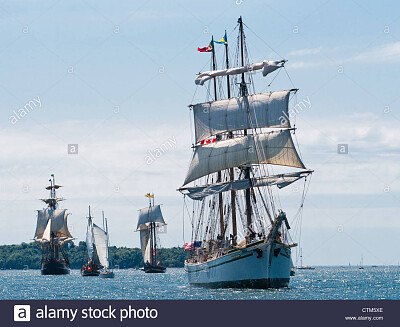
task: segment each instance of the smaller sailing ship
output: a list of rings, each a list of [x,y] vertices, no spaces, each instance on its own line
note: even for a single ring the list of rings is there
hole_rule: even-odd
[[[316,268],[307,265],[305,266],[304,267],[303,263],[302,248],[300,248],[300,266],[297,266],[296,269],[310,270],[314,270]]]
[[[359,269],[362,270],[364,269],[363,262],[363,256],[361,256],[361,259]]]
[[[109,239],[107,219],[104,216],[104,210],[103,213],[103,229],[93,223],[93,229],[94,241],[101,268],[99,277],[104,278],[114,278],[114,273],[110,267],[109,256]]]
[[[166,271],[166,267],[162,266],[157,259],[157,229],[162,226],[166,225],[161,210],[160,205],[154,205],[154,194],[147,193],[149,194],[144,195],[149,198],[149,207],[140,210],[138,222],[136,231],[140,231],[140,235],[141,249],[143,257],[144,264],[144,268],[143,268],[146,273],[163,273]]]
[[[100,272],[100,267],[96,262],[95,257],[94,244],[94,240],[93,223],[92,218],[90,211],[90,207],[89,205],[89,210],[88,223],[86,237],[86,242],[88,257],[88,262],[82,266],[81,271],[82,276],[99,276]]]
[[[58,209],[58,203],[64,199],[56,197],[56,190],[63,186],[55,184],[54,174],[52,174],[49,181],[50,185],[45,188],[50,191],[50,198],[40,199],[47,204],[47,208],[38,211],[37,219],[37,223],[34,240],[38,244],[40,244],[42,251],[41,274],[44,275],[64,275],[70,273],[70,267],[67,253],[65,248],[67,243],[73,240],[73,239],[68,229],[67,220],[68,214],[65,209]]]

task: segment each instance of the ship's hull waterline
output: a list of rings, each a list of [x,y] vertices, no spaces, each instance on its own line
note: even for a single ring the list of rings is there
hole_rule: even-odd
[[[290,279],[291,255],[291,249],[281,244],[272,244],[262,242],[261,244],[251,245],[243,249],[236,250],[216,259],[201,263],[185,263],[185,269],[187,272],[190,285],[195,286],[214,288],[255,288],[259,289],[288,287]]]
[[[66,275],[70,274],[70,269],[68,265],[63,261],[62,261],[50,260],[52,261],[47,261],[42,263],[41,268],[41,274],[44,275]]]
[[[166,267],[158,265],[155,265],[145,264],[144,269],[145,273],[165,273],[166,271]]]

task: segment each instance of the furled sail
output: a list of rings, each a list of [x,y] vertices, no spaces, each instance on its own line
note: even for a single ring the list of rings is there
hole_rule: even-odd
[[[68,229],[67,222],[68,213],[66,213],[66,209],[45,209],[41,210],[38,210],[38,214],[37,225],[35,234],[35,238],[39,239],[43,238],[43,234],[48,224],[49,219],[51,219],[51,229],[50,231],[54,233],[57,237],[63,237],[72,238],[72,237]]]
[[[90,259],[93,260],[93,254],[94,250],[93,245],[93,230],[92,223],[89,221],[87,228],[86,238],[86,242],[88,254]]]
[[[285,60],[275,61],[269,61],[265,60],[265,61],[258,63],[252,64],[245,66],[220,70],[207,71],[198,75],[195,80],[195,85],[203,85],[207,81],[214,77],[221,76],[235,75],[262,69],[262,73],[264,77],[277,69],[283,67]]]
[[[96,249],[97,253],[100,263],[103,267],[107,269],[109,268],[108,255],[108,239],[107,234],[105,231],[95,224],[93,224],[93,228],[94,242],[96,246]]]
[[[138,222],[137,226],[137,230],[145,228],[148,228],[144,225],[151,222],[157,222],[165,226],[165,222],[162,215],[160,205],[157,205],[145,208],[144,208],[140,210]]]
[[[277,185],[278,188],[282,188],[287,186],[296,181],[306,176],[313,171],[302,171],[300,172],[287,173],[283,174],[247,179],[236,180],[231,182],[223,182],[212,184],[193,187],[181,188],[180,190],[183,194],[188,195],[191,199],[196,200],[201,200],[208,196],[224,192],[233,190],[237,191],[247,189],[251,187],[257,187]]]
[[[284,128],[289,127],[288,115],[289,93],[296,90],[288,90],[286,91],[280,91],[250,95],[245,97],[239,97],[211,102],[197,104],[193,106],[195,129],[195,139],[197,143],[213,135],[224,132],[255,128],[274,127],[279,127]]]
[[[230,168],[253,164],[270,164],[295,167],[306,169],[300,158],[296,150],[289,130],[283,130],[253,135],[249,135],[208,144],[196,147],[184,184],[185,185],[199,178],[215,172]]]
[[[141,232],[140,233],[141,249],[144,263],[148,262],[151,263],[151,247],[150,243],[151,239],[150,237],[150,233],[148,229],[143,229],[139,231]]]

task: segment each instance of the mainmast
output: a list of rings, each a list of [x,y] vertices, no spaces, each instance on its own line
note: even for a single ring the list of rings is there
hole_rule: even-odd
[[[221,192],[218,196],[219,201],[217,202],[219,203],[220,231],[221,241],[224,237],[224,224],[223,203],[223,197]],[[212,48],[212,66],[214,71],[216,70],[215,53],[213,35],[212,38],[212,42],[211,40]],[[214,84],[214,101],[217,101],[217,88],[216,77],[213,78]],[[222,176],[221,171],[217,171],[217,182],[221,182],[222,180]]]
[[[231,194],[232,226],[232,244],[235,245],[237,244],[237,229],[236,208],[236,192],[235,190],[231,190]],[[226,65],[226,69],[229,69],[229,65],[228,44],[227,35],[225,29],[225,43]],[[227,74],[227,94],[229,100],[231,96],[231,95],[229,74],[228,76]],[[233,182],[234,180],[234,168],[230,168],[229,170],[230,176],[230,181]],[[228,135],[229,138],[233,138],[233,132],[229,132]]]
[[[250,233],[250,241],[252,237],[252,228],[251,230],[252,219],[251,210],[252,212],[251,203],[251,187],[245,190],[246,205],[247,227],[247,232]],[[241,63],[243,67],[245,66],[244,57],[244,37],[242,17],[240,17],[238,21],[239,25],[240,36],[241,50]],[[247,96],[247,84],[246,86],[244,71],[241,75],[240,91],[240,95],[243,97]],[[245,168],[245,179],[250,180],[250,171],[251,167],[249,166]],[[245,137],[247,135],[247,131],[245,128],[244,133]]]
[[[93,237],[93,224],[92,219],[93,217],[91,215],[90,206],[89,204],[88,213],[88,222],[87,237],[87,241],[86,239],[88,250],[89,258],[94,261],[94,256]]]
[[[155,222],[151,221],[153,222],[150,222],[150,254],[151,260],[150,264],[156,264],[156,243],[155,226]],[[150,219],[151,207],[154,206],[154,194],[151,196],[149,192],[149,216],[149,221]],[[153,202],[152,204],[152,200],[153,198]]]

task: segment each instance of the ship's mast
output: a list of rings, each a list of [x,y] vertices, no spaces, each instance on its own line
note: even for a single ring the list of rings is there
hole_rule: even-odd
[[[251,189],[249,188],[245,190],[246,205],[247,227],[247,232],[250,233],[250,238],[251,240],[252,228],[251,230],[252,219],[251,210],[252,212],[251,203]],[[240,36],[241,52],[241,64],[244,68],[245,64],[244,57],[244,37],[242,17],[240,17],[238,21],[239,25]],[[241,75],[240,94],[242,97],[247,96],[247,86],[245,80],[245,76],[243,72]],[[250,180],[250,167],[245,167],[245,179]],[[247,130],[244,130],[244,135],[247,136]]]
[[[223,204],[223,197],[221,192],[218,196],[219,200],[219,207],[220,227],[220,231],[221,241],[224,237],[224,225]],[[213,35],[212,37],[212,42],[211,40],[212,48],[212,62],[213,70],[215,71],[216,69],[215,54],[214,48],[214,44]],[[213,77],[214,83],[214,101],[217,101],[217,88],[216,77]],[[217,182],[221,182],[222,180],[221,171],[218,171],[217,176]]]
[[[155,227],[155,222],[150,222],[150,246],[151,256],[151,260],[150,264],[154,265],[155,263],[156,265],[156,237],[155,232],[156,234]],[[154,206],[154,193],[153,196],[149,196],[149,214],[150,216],[150,211],[152,206]],[[152,197],[153,199],[153,204],[152,201]]]
[[[90,204],[89,206],[89,211],[88,220],[88,224],[90,228],[92,234],[91,237],[93,234],[93,227],[91,213],[90,208]],[[92,259],[94,263],[94,250],[92,247]]]
[[[236,192],[233,190],[231,190],[231,194],[232,226],[232,234],[233,238],[232,240],[232,244],[235,245],[237,244],[237,231],[236,210]],[[225,37],[226,35],[225,43],[226,65],[226,69],[229,69],[229,63],[228,46],[228,42],[226,34],[226,29],[225,31]],[[229,100],[231,96],[230,88],[230,84],[229,75],[227,75],[227,95]],[[233,182],[234,180],[234,169],[231,167],[229,171],[230,175],[230,181]],[[229,138],[233,138],[233,132],[229,132],[228,136]]]

